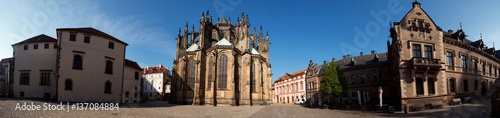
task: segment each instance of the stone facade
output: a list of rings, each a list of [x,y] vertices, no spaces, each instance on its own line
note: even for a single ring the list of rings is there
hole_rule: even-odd
[[[390,30],[392,41],[387,41],[388,53],[376,54],[379,62],[370,64],[365,62],[371,59],[363,59],[362,53],[357,57],[344,56],[342,60],[338,61],[333,59],[340,67],[345,77],[348,81],[349,91],[351,100],[360,101],[361,105],[376,97],[377,89],[380,85],[384,90],[383,97],[384,104],[395,106],[397,110],[402,110],[405,106],[409,106],[410,110],[420,110],[429,108],[437,104],[445,106],[452,104],[453,100],[458,98],[465,102],[466,99],[479,100],[491,96],[491,84],[499,77],[500,71],[500,52],[494,48],[488,48],[483,43],[482,38],[475,41],[468,39],[464,31],[461,27],[455,32],[453,30],[443,31],[422,8],[420,3],[413,2],[413,8],[404,16],[400,22],[394,22]],[[319,86],[319,82],[326,64],[319,66],[310,62],[309,67],[310,73],[306,75],[307,86],[307,97],[309,100],[312,96],[316,96]],[[350,58],[350,67],[345,65]],[[378,76],[378,81],[372,81]],[[372,56],[372,60],[377,59]],[[366,82],[361,82],[362,78]]]
[[[205,16],[203,12],[200,22],[199,31],[195,33],[194,24],[190,33],[188,30],[188,25],[187,23],[182,36],[180,29],[177,39],[177,54],[174,62],[172,90],[175,102],[182,104],[217,105],[245,105],[266,104],[271,103],[271,93],[270,95],[272,81],[271,76],[271,68],[269,58],[269,40],[268,35],[264,36],[262,32],[262,26],[258,36],[254,27],[253,34],[250,34],[250,24],[248,16],[243,14],[237,20],[235,25],[231,24],[231,20],[225,18],[219,19],[214,25],[208,11]]]
[[[305,99],[305,77],[307,68],[299,71],[291,73],[287,73],[274,82],[275,88],[274,87],[275,93],[275,103],[280,103],[287,104],[294,103],[296,100],[301,99]]]

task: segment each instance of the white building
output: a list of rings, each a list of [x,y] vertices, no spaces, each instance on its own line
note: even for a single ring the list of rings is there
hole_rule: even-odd
[[[137,63],[127,59],[126,58],[125,63],[124,76],[125,74],[123,85],[122,99],[122,103],[135,103],[139,102],[141,97],[140,98],[141,80],[141,69],[139,65]]]
[[[57,50],[55,47],[57,40],[49,36],[43,34],[25,40],[18,43],[12,45],[14,53],[13,54],[15,64],[14,65],[14,72],[13,91],[14,97],[39,98],[55,98],[55,89],[56,83],[55,79],[56,69],[56,58]]]
[[[280,103],[287,104],[294,103],[295,100],[304,99],[305,99],[305,91],[306,93],[305,86],[305,76],[307,68],[299,71],[292,73],[291,74],[287,73],[274,82],[274,93],[274,103]]]
[[[148,67],[143,69],[143,87],[144,97],[145,97],[149,100],[164,100],[168,99],[168,95],[170,92],[170,83],[169,85],[171,78],[170,71],[162,65],[158,65],[160,66]]]
[[[128,44],[108,34],[93,28],[61,28],[57,30],[57,40],[43,34],[12,45],[14,49],[14,60],[9,63],[14,65],[13,78],[13,91],[14,97],[21,98],[52,98],[59,101],[80,102],[137,102],[140,98],[140,67],[134,62],[125,61],[125,49]]]

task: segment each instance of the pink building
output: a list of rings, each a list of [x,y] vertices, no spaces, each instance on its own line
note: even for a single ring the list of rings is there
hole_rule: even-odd
[[[302,69],[302,70],[292,73],[287,73],[274,82],[274,87],[275,97],[274,102],[277,103],[285,103],[283,104],[295,103],[293,102],[300,99],[304,99],[305,95],[305,78],[306,70],[308,69]]]

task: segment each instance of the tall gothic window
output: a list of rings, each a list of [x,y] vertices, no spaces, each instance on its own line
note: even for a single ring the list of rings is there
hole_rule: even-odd
[[[226,55],[224,54],[223,53],[220,57],[219,62],[219,73],[218,88],[223,89],[225,89],[227,85],[227,64],[228,60]]]
[[[484,61],[480,63],[482,63],[482,69],[483,75],[486,75],[486,63]]]
[[[73,67],[71,68],[76,69],[82,70],[83,60],[82,61],[82,56],[80,55],[74,55],[73,62]]]
[[[194,90],[196,88],[194,88],[196,76],[196,62],[193,60],[191,60],[189,61],[188,70],[189,68],[188,73],[188,79],[187,77],[188,85],[189,87]]]
[[[252,68],[251,66],[251,76],[252,74],[251,81],[251,92],[256,92],[256,87],[255,82],[256,84],[256,77],[257,79],[255,72],[256,68],[255,64],[251,64]],[[293,88],[292,86],[291,88]]]
[[[413,49],[413,57],[422,57],[421,54],[421,45],[419,44],[414,44],[412,45]]]
[[[215,61],[214,57],[210,57],[209,62],[208,61],[209,65],[208,69],[209,67],[208,79],[207,86],[207,90],[211,90],[212,88],[212,83],[215,77],[215,68],[214,63],[215,63],[214,59]]]
[[[469,91],[468,87],[469,89],[468,85],[468,81],[469,80],[465,79],[463,81],[464,88],[464,92],[468,92]]]

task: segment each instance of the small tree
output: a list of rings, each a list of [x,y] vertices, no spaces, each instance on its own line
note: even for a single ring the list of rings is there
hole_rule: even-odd
[[[322,96],[326,96],[333,95],[338,96],[342,94],[343,94],[344,96],[347,91],[347,83],[345,79],[344,78],[343,74],[340,70],[340,68],[334,63],[336,62],[331,62],[324,71],[324,73],[323,77],[320,82],[320,91],[322,95]],[[330,103],[333,104],[333,103],[334,102]]]
[[[337,96],[344,92],[345,88],[345,87],[341,84],[346,82],[340,82],[343,80],[338,77],[343,77],[342,73],[338,71],[338,66],[334,63],[336,62],[331,62],[324,71],[324,73],[323,77],[320,82],[320,91],[323,96],[325,96],[332,95],[332,94]]]

